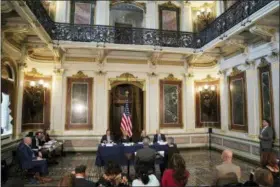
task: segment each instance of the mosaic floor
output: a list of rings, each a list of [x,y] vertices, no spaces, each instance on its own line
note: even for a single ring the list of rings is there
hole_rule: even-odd
[[[221,160],[220,153],[215,151],[209,151],[204,149],[202,150],[194,150],[186,151],[188,150],[181,151],[181,153],[185,159],[187,167],[190,173],[190,177],[188,185],[193,186],[207,185],[211,184],[212,177],[212,173],[214,166],[220,164]],[[65,174],[74,170],[75,166],[82,164],[88,165],[87,171],[89,180],[95,181],[98,179],[98,175],[102,173],[102,169],[100,173],[100,169],[94,166],[95,158],[95,153],[82,153],[72,154],[68,153],[65,157],[58,159],[59,163],[58,165],[49,167],[49,176],[53,178],[54,182],[48,184],[40,185],[41,186],[57,186],[58,180]],[[238,159],[234,159],[233,162],[241,167],[242,175],[241,182],[245,182],[249,177],[250,172],[257,166],[247,162]],[[11,186],[8,184],[12,181],[14,182],[18,179],[11,177],[5,186]],[[130,174],[133,179],[135,171],[133,167],[130,167]],[[39,186],[32,184],[28,184],[26,180],[24,186]],[[157,165],[156,170],[157,175],[159,175],[159,168]],[[126,173],[128,169],[124,168],[122,170]]]

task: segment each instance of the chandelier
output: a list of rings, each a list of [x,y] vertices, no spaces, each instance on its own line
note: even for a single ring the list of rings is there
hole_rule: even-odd
[[[204,23],[204,26],[210,25],[209,24],[213,19],[214,18],[213,13],[210,7],[202,7],[201,9],[200,7],[200,11],[199,9],[196,14],[197,18],[197,20],[198,20],[203,23]]]

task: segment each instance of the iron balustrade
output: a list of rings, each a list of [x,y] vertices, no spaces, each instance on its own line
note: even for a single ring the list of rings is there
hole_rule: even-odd
[[[221,35],[239,23],[244,24],[244,22],[248,22],[247,18],[254,13],[274,0],[239,0],[208,25],[207,25],[205,29],[198,33],[189,32],[173,31],[155,29],[139,28],[131,28],[102,25],[89,25],[65,23],[54,22],[50,17],[40,1],[36,0],[25,0],[26,4],[49,35],[54,40],[74,41],[85,42],[112,43],[119,44],[147,45],[171,47],[192,48],[199,48],[203,46]]]

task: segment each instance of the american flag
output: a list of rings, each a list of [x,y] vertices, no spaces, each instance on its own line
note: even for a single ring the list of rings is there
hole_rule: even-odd
[[[128,136],[131,137],[132,135],[132,125],[130,117],[129,108],[128,100],[126,100],[124,111],[121,122],[121,129],[126,132],[127,132]]]

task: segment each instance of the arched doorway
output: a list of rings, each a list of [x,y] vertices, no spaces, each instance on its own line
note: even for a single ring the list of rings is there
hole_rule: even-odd
[[[139,139],[142,129],[144,129],[144,91],[140,88],[132,84],[126,83],[122,84],[117,85],[110,90],[109,95],[109,127],[111,131],[114,135],[117,140],[121,137],[122,133],[120,127],[122,117],[124,110],[125,103],[128,102],[130,115],[131,115],[132,129],[133,134],[132,138],[135,142]]]

